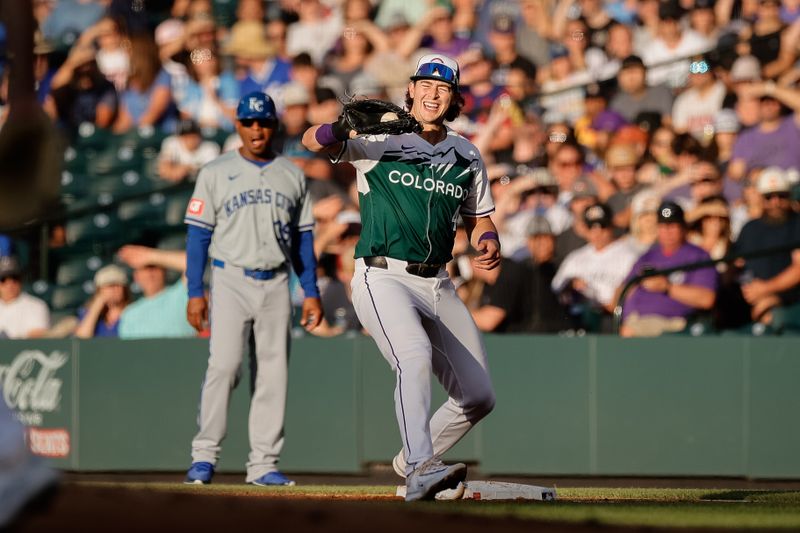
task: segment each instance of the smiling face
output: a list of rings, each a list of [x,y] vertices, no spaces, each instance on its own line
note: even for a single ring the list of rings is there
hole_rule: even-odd
[[[409,83],[408,89],[409,94],[413,101],[411,110],[411,114],[425,127],[433,125],[439,126],[443,123],[445,115],[453,99],[453,88],[449,83],[433,80],[423,79]]]
[[[240,153],[246,158],[257,160],[270,158],[271,152],[271,141],[273,133],[274,122],[267,119],[241,119],[236,121],[236,129],[243,143]]]

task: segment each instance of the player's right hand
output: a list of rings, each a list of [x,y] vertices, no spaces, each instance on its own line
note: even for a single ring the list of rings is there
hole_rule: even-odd
[[[208,320],[208,303],[206,297],[193,297],[188,299],[187,308],[187,320],[198,332],[202,332],[207,324]]]

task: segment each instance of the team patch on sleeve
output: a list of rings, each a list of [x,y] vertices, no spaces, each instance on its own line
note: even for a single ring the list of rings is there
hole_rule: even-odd
[[[198,216],[203,214],[204,208],[204,201],[196,198],[192,198],[189,202],[187,210],[187,214],[192,215],[196,215]]]

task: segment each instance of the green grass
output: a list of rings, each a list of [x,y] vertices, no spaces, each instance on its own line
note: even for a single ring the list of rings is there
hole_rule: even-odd
[[[800,528],[800,491],[704,489],[602,488],[558,488],[558,502],[503,502],[481,501],[427,502],[416,504],[415,508],[434,512],[461,513],[488,516],[511,516],[517,518],[564,522],[588,522],[613,526],[751,528]],[[279,496],[333,499],[386,498],[394,495],[395,486],[347,486],[317,485],[273,488],[233,485],[191,486],[173,483],[79,483],[83,485],[124,487],[128,489],[227,495],[275,497]]]

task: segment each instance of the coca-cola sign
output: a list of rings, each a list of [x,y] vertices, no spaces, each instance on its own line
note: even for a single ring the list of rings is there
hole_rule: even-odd
[[[56,411],[60,405],[63,380],[55,376],[57,371],[65,365],[69,357],[67,353],[60,351],[53,351],[49,355],[40,350],[26,350],[21,352],[7,365],[0,365],[0,385],[2,389],[3,398],[9,408],[16,412],[21,421],[28,425],[42,425],[42,414]]]

